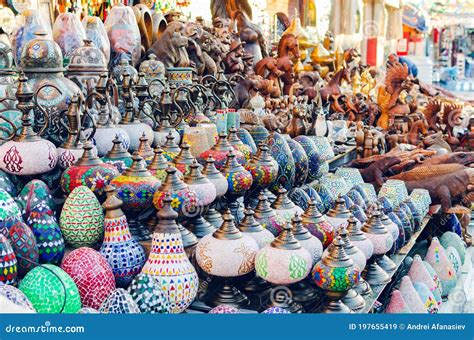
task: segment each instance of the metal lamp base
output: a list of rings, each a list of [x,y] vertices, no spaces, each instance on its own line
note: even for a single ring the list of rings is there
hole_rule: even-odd
[[[248,306],[250,302],[246,295],[245,295],[232,284],[229,279],[222,280],[215,280],[215,286],[208,290],[208,293],[204,300],[204,301],[208,306],[215,307],[222,304],[232,306],[239,309]]]
[[[340,300],[331,300],[324,310],[323,309],[323,313],[344,313],[344,314],[348,313],[352,313],[351,309],[347,306]]]
[[[366,281],[372,286],[382,285],[387,284],[390,282],[390,275],[379,266],[374,258],[373,259],[372,257],[370,262],[366,267],[363,273],[363,276]]]
[[[347,293],[342,300],[342,303],[346,305],[348,307],[354,312],[359,312],[361,311],[365,308],[366,304],[365,299],[354,289],[350,289]]]
[[[367,281],[366,281],[361,277],[358,284],[354,287],[354,290],[358,293],[363,296],[367,296],[371,294],[372,292],[372,290],[370,286]]]
[[[395,264],[388,256],[384,255],[379,259],[377,260],[377,264],[384,270],[387,272],[391,272],[395,271],[397,267],[396,266]]]

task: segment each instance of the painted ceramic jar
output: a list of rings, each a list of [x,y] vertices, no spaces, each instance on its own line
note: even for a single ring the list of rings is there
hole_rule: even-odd
[[[60,222],[60,228],[65,241],[74,248],[85,247],[93,247],[102,237],[104,231],[103,226],[104,221],[103,216],[102,209],[99,202],[92,191],[87,186],[78,186],[69,194],[61,211]]]
[[[81,47],[83,41],[86,37],[84,29],[75,13],[61,13],[56,19],[53,28],[53,37],[54,41],[58,44],[61,49],[63,56],[66,60],[69,60],[75,50]]]
[[[35,263],[38,263],[39,252],[35,237],[31,229],[22,221],[19,219],[10,217],[5,221],[5,225],[8,230],[8,236],[11,241],[11,245],[14,253],[18,255],[17,258],[18,273],[19,277],[24,277],[29,271],[35,267]]]
[[[167,297],[161,288],[160,284],[156,278],[150,275],[140,273],[134,278],[129,287],[128,291],[142,313],[169,313],[170,307]]]
[[[344,244],[341,238],[338,237],[333,240],[332,246],[328,247],[329,251],[323,257],[314,267],[311,274],[313,279],[317,286],[326,291],[337,293],[343,293],[354,287],[359,281],[360,275],[359,268],[357,268],[353,261],[346,253],[344,249]]]
[[[357,221],[353,215],[351,215],[348,220],[347,230],[349,234],[348,234],[350,241],[362,251],[367,259],[371,258],[374,252],[374,246],[372,242],[361,229],[361,224]]]
[[[39,252],[39,263],[49,263],[58,265],[61,261],[64,255],[65,249],[65,243],[60,228],[52,211],[44,202],[37,205],[31,210],[27,223],[34,233],[36,239]]]
[[[229,128],[229,133],[227,138],[229,143],[238,151],[239,151],[243,154],[245,161],[249,161],[253,153],[250,147],[242,142],[237,134],[237,129],[233,127]]]
[[[41,15],[41,11],[36,9],[26,9],[21,13],[21,17],[23,20],[23,24],[18,25],[17,29],[13,33],[11,38],[13,50],[15,58],[17,65],[19,64],[21,58],[21,54],[24,46],[31,40],[35,39],[35,33],[39,31],[46,31],[51,39],[52,33],[50,27],[44,20]]]
[[[311,139],[307,136],[301,135],[296,137],[292,139],[297,142],[301,145],[305,152],[307,156],[308,160],[308,172],[307,181],[310,182],[316,180],[318,177],[319,170],[321,161],[317,152],[316,147]]]
[[[425,261],[431,265],[438,275],[441,281],[442,289],[442,296],[445,297],[453,290],[456,285],[457,279],[456,272],[446,253],[446,251],[440,243],[438,238],[434,237],[431,242],[430,246],[427,253],[425,257]]]
[[[47,263],[46,265],[37,267],[30,271],[20,283],[19,288],[31,302],[33,306],[38,313],[52,314],[65,313],[76,313],[81,307],[81,300],[78,288],[71,277],[59,267]]]
[[[171,207],[180,214],[186,216],[197,208],[197,196],[195,192],[189,189],[189,188],[178,176],[174,167],[168,167],[166,170],[167,176],[153,196],[153,203],[156,209],[159,210],[163,207],[163,200],[168,192],[171,196]]]
[[[235,154],[236,160],[239,164],[244,165],[246,163],[244,155],[239,151],[234,149],[227,139],[227,134],[220,134],[218,140],[215,145],[208,150],[200,154],[198,158],[204,162],[210,155],[215,159],[215,166],[217,169],[222,171],[226,163],[227,159],[227,154],[233,150]]]
[[[258,197],[258,203],[255,209],[255,218],[262,226],[268,230],[275,236],[279,235],[283,227],[287,222],[283,217],[277,214],[275,210],[271,208],[270,202],[268,200],[267,196],[261,192]]]
[[[206,159],[206,163],[201,173],[206,176],[206,177],[214,186],[216,190],[216,198],[219,198],[225,195],[228,189],[228,183],[226,178],[215,166],[215,162],[214,157],[210,156]]]
[[[316,208],[321,212],[326,212],[326,210],[323,202],[320,196],[316,190],[312,187],[308,185],[304,185],[300,187],[306,192],[306,193],[311,200],[316,204]]]
[[[132,156],[133,162],[131,166],[125,170],[123,174],[116,177],[109,183],[115,186],[119,197],[123,202],[123,209],[130,211],[138,211],[146,209],[153,205],[153,196],[155,192],[161,184],[161,182],[149,172],[146,168],[143,158],[136,153]]]
[[[257,151],[257,146],[249,132],[246,129],[240,128],[238,129],[237,130],[237,135],[242,142],[242,143],[246,145],[250,148],[251,154],[255,154]]]
[[[236,277],[244,275],[252,271],[255,265],[255,255],[259,248],[257,242],[251,237],[239,231],[234,223],[234,218],[228,209],[223,215],[224,221],[220,228],[214,232],[203,237],[199,242],[196,249],[196,260],[199,266],[208,274],[221,277]]]
[[[179,313],[184,311],[193,301],[197,293],[199,283],[196,271],[190,262],[183,248],[183,242],[176,221],[178,215],[172,208],[172,198],[168,193],[162,201],[162,206],[157,215],[159,221],[153,234],[152,243],[149,257],[143,268],[142,273],[156,277],[169,301],[172,313]]]
[[[295,237],[304,249],[308,251],[311,256],[312,262],[311,266],[317,263],[321,258],[323,251],[323,247],[321,242],[318,238],[314,236],[303,226],[301,217],[298,215],[294,216],[291,221],[292,227],[292,231]]]
[[[23,217],[26,220],[29,216],[31,209],[40,203],[45,202],[47,206],[53,210],[57,207],[52,196],[49,188],[43,181],[39,180],[32,180],[26,184],[16,198],[16,203],[17,203]]]
[[[16,280],[18,271],[17,266],[17,259],[15,254],[11,246],[10,242],[4,235],[0,234],[0,283],[7,284],[14,284]]]
[[[100,314],[139,314],[140,310],[138,306],[130,294],[126,290],[121,288],[118,288],[110,294],[102,304],[99,310]]]
[[[330,245],[335,235],[334,228],[324,217],[317,208],[315,203],[311,200],[308,204],[308,207],[302,215],[302,224],[309,232],[320,240],[324,248]]]
[[[425,284],[433,295],[439,306],[442,302],[441,296],[443,288],[437,286],[432,277],[426,268],[420,256],[416,254],[413,258],[413,261],[408,272],[408,275],[414,284],[418,282]]]
[[[312,136],[308,136],[313,142],[316,148],[316,152],[318,155],[321,161],[326,161],[330,160],[335,157],[335,155],[330,143],[327,137]]]
[[[257,190],[268,188],[275,180],[278,174],[278,170],[279,168],[278,164],[269,153],[269,148],[264,144],[260,144],[257,152],[256,153],[245,166],[246,170],[252,174],[253,180],[253,187]]]
[[[106,190],[107,194],[107,200],[102,204],[106,211],[104,222],[105,233],[104,234],[104,239],[99,251],[109,264],[115,277],[116,284],[120,287],[126,287],[141,270],[146,260],[146,256],[142,247],[131,235],[126,217],[121,209],[123,202],[118,198],[116,190],[113,186],[107,186]]]
[[[267,129],[263,126],[259,125],[260,126],[255,126],[253,129],[249,130],[249,132],[254,141],[256,145],[258,145],[262,142],[265,142],[269,136],[270,135]]]
[[[133,162],[131,154],[127,151],[125,149],[121,140],[117,134],[112,142],[113,144],[112,148],[102,159],[103,162],[115,166],[121,175],[128,167],[129,169]]]
[[[231,150],[227,155],[227,160],[222,170],[223,175],[226,177],[228,184],[227,196],[237,197],[242,196],[249,190],[252,185],[253,179],[251,173],[245,169],[242,165],[238,163],[237,159],[238,155],[236,150]]]
[[[273,131],[268,140],[268,145],[270,149],[270,155],[278,162],[279,168],[278,175],[271,188],[274,191],[278,190],[279,186],[283,186],[287,190],[291,190],[294,184],[295,180],[295,162],[292,155],[291,150],[288,144],[283,136]]]
[[[350,211],[346,207],[344,199],[339,195],[335,202],[335,206],[329,210],[325,217],[328,222],[333,226],[335,231],[338,231],[342,227],[347,227],[348,224],[348,220],[350,216]]]
[[[94,46],[101,50],[105,58],[106,64],[108,64],[110,59],[110,42],[106,32],[105,27],[102,21],[99,17],[91,16],[86,16],[82,21],[86,37],[89,40],[94,44]]]
[[[359,169],[353,168],[337,168],[335,174],[341,177],[345,180],[349,187],[349,189],[356,185],[364,183],[363,179],[360,173]]]
[[[293,203],[288,197],[286,189],[280,188],[278,192],[276,200],[273,202],[271,206],[275,211],[278,215],[288,222],[290,222],[296,213],[300,215],[304,213],[303,209]]]
[[[291,151],[295,165],[295,181],[294,185],[299,186],[305,183],[307,179],[309,170],[309,159],[304,149],[301,144],[296,141],[292,139],[287,135],[285,135],[286,141]]]
[[[111,47],[111,53],[110,66],[112,67],[118,64],[121,59],[125,58],[130,61],[133,65],[137,64],[140,58],[141,52],[141,39],[135,15],[131,7],[123,5],[115,5],[110,11],[105,22],[105,28],[108,35]]]
[[[11,285],[3,284],[0,287],[0,295],[12,303],[28,312],[32,313],[36,313],[36,312],[32,304],[23,292],[17,288]]]
[[[336,197],[340,195],[346,195],[350,188],[346,181],[341,177],[335,174],[328,173],[320,178],[320,183],[328,188],[331,192],[334,197]]]
[[[444,233],[443,234],[439,240],[441,245],[446,249],[449,247],[452,247],[457,250],[461,260],[461,262],[463,265],[466,257],[466,248],[464,247],[464,243],[460,236],[453,232],[449,231],[448,231]]]
[[[198,206],[204,207],[210,205],[216,198],[216,187],[212,184],[208,178],[201,173],[200,166],[195,159],[190,166],[190,170],[188,174],[184,178],[184,182],[188,185],[189,189],[195,192],[197,198]]]
[[[91,308],[98,309],[104,301],[115,289],[115,279],[112,271],[106,260],[95,250],[91,248],[83,247],[73,251],[66,256],[60,267],[72,278],[78,289],[80,295],[82,306]]]
[[[5,190],[1,189],[0,190],[0,226],[2,225],[5,220],[9,217],[14,217],[20,219],[21,219],[20,209],[15,201]]]
[[[61,187],[64,193],[69,194],[77,187],[82,185],[86,186],[93,191],[96,195],[101,196],[106,185],[120,173],[118,171],[113,165],[105,163],[96,156],[92,156],[92,144],[88,141],[84,146],[84,152],[82,157],[77,161],[76,165],[69,168],[64,171],[61,178]]]
[[[269,282],[277,285],[281,284],[285,285],[298,282],[302,280],[307,276],[311,269],[312,258],[308,251],[296,240],[288,223],[281,232],[270,245],[266,246],[258,251],[255,261],[255,267],[257,275]]]
[[[57,145],[61,144],[67,136],[67,128],[61,124],[59,118],[63,111],[67,109],[72,96],[80,91],[79,87],[75,83],[64,76],[63,57],[60,47],[52,40],[46,37],[43,33],[39,33],[36,38],[28,42],[22,49],[20,67],[28,78],[28,83],[31,87],[34,93],[38,91],[37,101],[45,110],[48,114],[48,125],[43,136]],[[43,122],[45,118],[40,112],[35,112],[35,121]]]
[[[79,47],[71,53],[68,67],[67,68],[67,77],[72,80],[81,88],[84,93],[88,93],[88,89],[93,89],[98,82],[102,73],[107,71],[107,62],[105,57],[101,50],[93,44],[92,40],[85,39],[82,46]]]
[[[177,141],[174,136],[172,132],[168,132],[168,134],[166,137],[166,141],[162,146],[163,151],[163,155],[167,160],[171,162],[177,155],[180,151],[181,150],[177,144]]]

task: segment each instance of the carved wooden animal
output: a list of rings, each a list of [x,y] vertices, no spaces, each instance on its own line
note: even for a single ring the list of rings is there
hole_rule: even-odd
[[[156,55],[158,60],[162,62],[166,68],[173,67],[188,67],[190,63],[189,57],[186,49],[188,45],[188,39],[184,34],[184,30],[185,26],[182,22],[174,21],[169,23],[166,29],[147,52],[147,54],[152,53]]]

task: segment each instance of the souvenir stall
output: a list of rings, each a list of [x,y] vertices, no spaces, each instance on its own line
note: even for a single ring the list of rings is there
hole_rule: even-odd
[[[448,313],[468,302],[456,299],[472,279],[471,209],[474,185],[474,131],[470,123],[472,105],[420,79],[403,57],[376,52],[384,62],[368,63],[370,47],[396,38],[398,34],[368,30],[365,23],[375,18],[402,31],[401,13],[394,1],[329,1],[320,8],[315,1],[275,1],[211,0],[204,11],[200,1],[122,2],[37,2],[33,8],[21,9],[21,3],[3,3],[0,21],[0,297],[26,313],[266,313]],[[349,8],[356,16],[335,20],[339,12]],[[414,32],[404,30],[405,38],[415,42]],[[384,21],[377,16],[380,11],[386,14]]]

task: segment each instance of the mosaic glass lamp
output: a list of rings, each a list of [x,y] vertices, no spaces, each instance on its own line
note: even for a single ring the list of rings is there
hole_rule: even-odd
[[[141,272],[156,277],[169,301],[171,309],[171,313],[181,313],[191,304],[197,293],[199,283],[197,274],[195,269],[190,262],[184,250],[183,243],[176,219],[178,215],[172,207],[173,198],[168,192],[162,200],[162,206],[157,215],[159,221],[155,228],[153,235],[151,249],[149,257]]]
[[[240,310],[232,306],[221,304],[223,305],[219,305],[211,309],[208,313],[211,314],[240,314]]]
[[[11,285],[6,284],[2,284],[0,287],[0,296],[1,296],[8,300],[12,303],[18,306],[31,313],[35,313],[36,312],[32,304],[27,297],[22,291],[15,287]]]
[[[401,280],[399,290],[402,296],[406,302],[412,313],[418,313],[422,314],[427,313],[427,310],[423,303],[423,302],[418,294],[415,289],[409,276],[404,276]]]
[[[377,200],[377,194],[373,185],[369,183],[363,183],[355,186],[355,187],[364,198],[366,200],[366,204],[369,205],[376,202]]]
[[[339,195],[337,199],[333,208],[329,210],[329,211],[326,215],[326,220],[333,226],[335,231],[337,231],[342,227],[347,227],[348,223],[348,220],[351,215],[350,211],[347,208],[344,199]]]
[[[154,153],[149,140],[146,136],[144,132],[141,137],[139,139],[140,142],[137,150],[136,151],[137,154],[143,158],[147,165],[149,164],[154,156]]]
[[[35,237],[32,230],[19,218],[13,216],[8,218],[4,222],[4,226],[8,231],[8,236],[11,242],[12,249],[17,258],[18,274],[20,278],[24,277],[31,269],[33,269],[38,261],[39,252]],[[0,276],[3,275],[3,268],[0,271]],[[8,273],[7,278],[8,280]]]
[[[408,314],[412,313],[412,312],[409,306],[403,297],[399,290],[394,290],[391,295],[390,300],[386,308],[385,309],[385,313],[388,314],[399,314],[408,313]]]
[[[126,290],[121,288],[117,288],[108,296],[101,306],[99,310],[100,314],[139,314],[140,310],[130,294]]]
[[[334,197],[338,197],[340,195],[345,195],[350,189],[350,187],[344,178],[338,175],[330,173],[327,174],[321,177],[320,182],[321,184],[326,186],[331,192]]]
[[[165,180],[167,173],[166,174],[166,169],[170,164],[170,163],[163,154],[165,154],[164,153],[163,149],[159,148],[155,148],[154,151],[154,156],[149,164],[148,164],[147,168],[153,176],[154,175],[161,183]],[[178,170],[177,171],[178,177],[182,178],[183,174]]]
[[[141,245],[132,236],[130,232],[126,216],[121,209],[123,202],[118,198],[116,188],[110,184],[105,190],[108,197],[102,206],[106,211],[104,221],[105,232],[104,239],[99,251],[109,264],[115,277],[115,281],[119,287],[127,287],[132,280],[141,270],[146,260],[146,255]]]
[[[224,222],[214,233],[207,235],[200,240],[197,246],[196,253],[196,260],[201,269],[213,277],[223,278],[222,285],[218,284],[214,287],[205,299],[207,303],[212,306],[216,306],[222,304],[228,304],[238,308],[246,305],[250,302],[244,295],[233,286],[232,279],[249,273],[254,269],[255,263],[255,256],[259,248],[257,242],[251,237],[241,232],[235,225],[233,216],[228,209],[223,215]]]
[[[35,309],[38,313],[54,314],[61,313],[76,313],[81,307],[81,300],[78,288],[72,278],[64,271],[60,268],[51,264],[47,264],[36,267],[30,271],[20,283],[19,288],[26,296],[32,304]]]
[[[236,160],[239,164],[244,165],[245,163],[245,158],[243,154],[239,151],[235,149],[229,142],[225,133],[221,133],[215,145],[209,149],[200,154],[198,158],[204,162],[210,155],[214,158],[215,162],[215,167],[219,170],[223,170],[224,167],[227,161],[227,156],[230,151],[234,151]]]
[[[6,190],[0,189],[0,225],[2,225],[5,220],[10,217],[13,217],[17,219],[21,219],[21,213],[19,207],[15,201]],[[5,236],[7,236],[7,233],[5,233]]]
[[[308,203],[308,207],[305,211],[301,217],[303,226],[313,235],[318,238],[321,242],[324,248],[325,248],[331,244],[335,234],[334,231],[334,227],[330,223],[326,221],[325,217],[319,212],[314,201],[310,200]]]
[[[365,233],[361,231],[362,225],[357,221],[353,215],[351,215],[348,220],[347,230],[349,234],[349,238],[353,244],[359,248],[364,254],[367,259],[371,258],[373,254],[374,248],[373,244],[367,237]]]
[[[220,198],[224,196],[227,191],[228,187],[228,183],[225,177],[215,166],[215,162],[214,157],[210,156],[206,159],[206,163],[202,171],[203,175],[205,175],[208,180],[215,186],[216,192],[216,198]]]
[[[281,187],[280,187],[275,201],[273,202],[271,206],[279,216],[287,222],[291,222],[291,221],[295,214],[299,214],[300,215],[304,213],[303,209],[298,206],[292,202],[288,196],[287,190]]]
[[[283,228],[286,222],[281,216],[276,213],[274,209],[272,209],[267,197],[263,192],[260,192],[258,199],[258,203],[255,209],[255,218],[262,226],[268,230],[275,236],[279,235]]]
[[[421,299],[423,303],[426,308],[427,312],[431,314],[435,314],[439,312],[439,305],[436,300],[433,294],[433,292],[428,289],[427,285],[422,282],[414,282],[413,285],[416,291]]]
[[[88,307],[98,309],[104,301],[116,288],[114,275],[111,268],[106,260],[101,254],[92,248],[83,247],[74,250],[65,257],[61,267],[72,279],[75,283],[78,289],[83,307]]]
[[[252,155],[252,152],[250,147],[242,142],[239,137],[237,133],[237,129],[233,127],[231,127],[228,132],[228,138],[227,136],[228,141],[236,150],[241,152],[243,155],[246,162],[249,161]]]
[[[181,149],[180,152],[174,158],[172,162],[175,167],[182,173],[186,175],[189,173],[190,169],[190,165],[195,161],[195,157],[191,154],[190,148],[191,148],[189,144],[185,142],[184,142],[180,144]]]
[[[172,133],[170,131],[166,137],[166,141],[162,146],[163,152],[163,156],[170,162],[177,156],[181,149],[179,147],[176,143],[175,138]]]
[[[124,170],[132,165],[132,159],[131,155],[123,146],[122,141],[117,134],[112,141],[113,146],[106,154],[102,159],[102,162],[114,165],[121,174]]]
[[[453,232],[449,231],[448,231],[444,233],[443,234],[439,240],[441,245],[446,249],[447,248],[451,246],[457,250],[459,255],[460,255],[461,262],[463,265],[466,257],[466,249],[464,245],[464,243],[460,236]]]
[[[307,250],[310,254],[312,259],[312,266],[316,264],[321,258],[323,250],[323,247],[321,241],[310,233],[302,224],[302,219],[297,213],[291,220],[293,236],[296,238],[303,248]]]
[[[382,186],[379,192],[378,197],[385,197],[391,202],[393,207],[398,206],[408,195],[407,189],[404,181],[400,180],[396,180],[388,179]]]
[[[99,202],[93,192],[87,186],[78,186],[69,194],[63,206],[60,217],[60,228],[65,241],[74,248],[85,247],[93,247],[102,237],[104,230],[104,221],[102,209]]]
[[[393,244],[393,238],[382,223],[380,219],[380,213],[378,210],[374,210],[368,221],[362,226],[361,231],[363,231],[368,239],[373,243],[373,254],[368,261],[368,265],[364,273],[364,279],[372,286],[385,284],[389,282],[390,278],[389,274],[378,265],[377,260],[386,254],[391,248]]]
[[[324,312],[329,313],[349,313],[351,310],[341,301],[350,289],[357,285],[360,275],[359,269],[355,265],[351,258],[347,255],[344,249],[344,243],[338,235],[320,261],[314,267],[312,271],[312,278],[316,285],[324,291],[330,303],[325,308]]]
[[[270,244],[274,239],[274,235],[268,230],[261,225],[255,218],[255,212],[249,208],[244,211],[244,217],[238,227],[241,232],[253,238],[257,242],[259,249]]]
[[[429,210],[429,206],[431,205],[432,201],[431,202],[431,197],[428,190],[416,188],[410,193],[410,196],[413,202],[419,211],[422,217],[426,216]]]
[[[446,297],[454,288],[456,286],[457,280],[456,272],[446,253],[446,251],[440,243],[438,237],[433,237],[427,253],[425,257],[425,261],[431,265],[438,275],[441,281],[442,289],[442,297]]]
[[[12,248],[9,240],[2,234],[0,234],[0,283],[5,284],[14,284],[16,280],[18,272],[17,265],[17,259],[15,254]]]
[[[270,155],[268,145],[261,143],[256,154],[246,163],[245,168],[252,174],[253,180],[253,189],[258,190],[264,189],[270,187],[275,180],[278,174],[278,170],[279,166],[275,159]]]
[[[155,277],[145,274],[139,273],[132,281],[128,289],[128,291],[142,313],[169,313],[170,305],[164,292],[162,291],[161,286]]]
[[[351,188],[356,185],[364,183],[363,179],[358,168],[348,168],[341,167],[336,170],[335,174],[343,178],[346,182],[348,184],[349,188]]]

